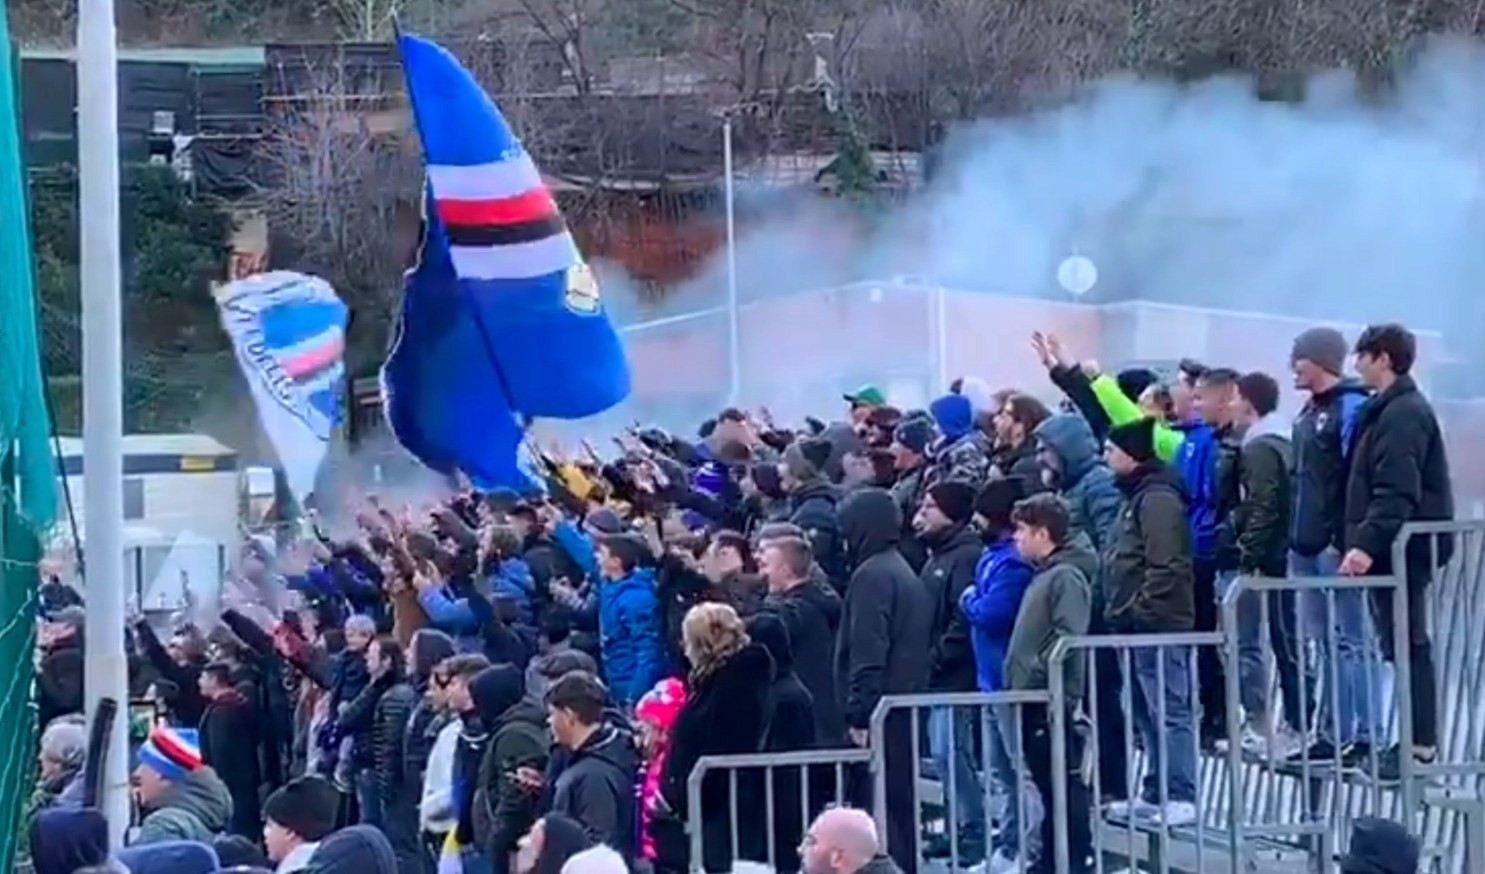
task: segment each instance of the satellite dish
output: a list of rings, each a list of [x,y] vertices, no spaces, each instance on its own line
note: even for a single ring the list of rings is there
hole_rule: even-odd
[[[1062,288],[1071,294],[1079,297],[1085,294],[1095,286],[1098,278],[1098,272],[1094,263],[1086,257],[1079,255],[1074,255],[1062,260],[1057,269],[1057,281]]]

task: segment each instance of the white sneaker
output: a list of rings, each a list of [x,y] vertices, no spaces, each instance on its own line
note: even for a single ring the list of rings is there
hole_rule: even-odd
[[[1245,728],[1242,739],[1242,748],[1245,753],[1261,759],[1279,761],[1286,759],[1304,746],[1300,735],[1286,725],[1274,731],[1272,738],[1250,726]]]
[[[1002,850],[996,850],[987,860],[969,869],[970,874],[1010,874],[1010,872],[1025,870],[1028,863],[1024,858],[1014,858],[1009,856]]]
[[[1157,806],[1140,798],[1110,802],[1105,808],[1105,816],[1116,819],[1125,819],[1146,815],[1158,809]]]
[[[1157,822],[1168,828],[1184,826],[1195,823],[1197,819],[1197,810],[1194,803],[1181,801],[1169,801],[1164,806],[1154,805],[1148,805],[1146,810],[1143,814],[1144,818]]]

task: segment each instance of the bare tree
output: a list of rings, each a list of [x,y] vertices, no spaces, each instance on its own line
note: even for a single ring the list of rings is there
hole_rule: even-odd
[[[301,76],[295,93],[275,98],[263,155],[267,171],[259,196],[269,224],[274,265],[314,273],[332,283],[354,313],[348,355],[352,365],[379,358],[401,290],[402,277],[416,247],[421,204],[421,169],[406,109],[396,100],[355,90],[342,63],[312,64]]]
[[[329,0],[329,4],[333,9],[340,23],[340,34],[342,39],[361,42],[377,42],[389,39],[405,4],[404,0]]]

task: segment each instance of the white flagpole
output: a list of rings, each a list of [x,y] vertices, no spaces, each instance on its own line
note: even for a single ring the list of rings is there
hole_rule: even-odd
[[[111,843],[120,847],[129,821],[128,698],[124,632],[125,621],[123,556],[122,339],[120,243],[120,191],[116,31],[114,0],[79,0],[77,40],[77,118],[80,197],[80,232],[83,363],[86,646],[85,693],[87,714],[93,719],[101,699],[114,699],[118,708],[109,740],[100,806],[108,821]]]

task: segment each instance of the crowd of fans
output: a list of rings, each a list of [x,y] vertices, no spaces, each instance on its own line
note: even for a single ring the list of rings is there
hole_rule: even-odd
[[[885,694],[1047,689],[1050,651],[1065,636],[1214,630],[1220,597],[1236,576],[1391,574],[1392,545],[1405,521],[1452,519],[1448,466],[1437,422],[1410,375],[1417,343],[1401,325],[1371,326],[1353,346],[1325,327],[1298,336],[1290,365],[1305,406],[1293,422],[1280,418],[1276,378],[1186,362],[1167,380],[1145,369],[1106,374],[1041,334],[1032,343],[1066,400],[1055,412],[1028,393],[961,379],[924,411],[900,411],[870,385],[846,396],[845,421],[789,429],[729,408],[689,440],[650,428],[621,434],[617,457],[545,455],[541,484],[525,493],[457,489],[422,509],[390,507],[367,494],[354,501],[341,536],[252,544],[217,622],[162,628],[133,622],[134,688],[158,703],[161,716],[139,736],[134,783],[140,815],[124,856],[87,860],[102,820],[82,807],[82,608],[50,585],[37,689],[45,728],[31,839],[37,874],[66,874],[97,863],[180,873],[220,867],[406,874],[727,870],[747,859],[814,874],[917,870],[913,720],[899,712],[884,727],[890,858],[879,854],[868,779],[741,779],[708,775],[692,807],[687,781],[702,756],[867,746],[873,711]],[[1274,595],[1267,623],[1246,596],[1239,611],[1240,663],[1230,666],[1171,647],[1134,650],[1126,675],[1100,652],[1095,713],[1101,798],[1090,798],[1088,774],[1054,774],[1046,708],[995,708],[981,726],[969,708],[934,710],[925,731],[940,776],[955,772],[956,857],[987,870],[1053,871],[1052,816],[1026,829],[1016,813],[1049,805],[1054,779],[1066,781],[1071,869],[1088,870],[1095,811],[1175,825],[1194,820],[1198,745],[1223,743],[1237,718],[1248,753],[1353,764],[1374,756],[1394,776],[1404,755],[1428,761],[1435,753],[1434,676],[1422,598],[1438,553],[1408,551],[1409,640],[1392,641],[1389,600],[1338,590],[1333,609]],[[1376,750],[1379,696],[1366,665],[1373,642],[1412,662],[1414,749]],[[1310,636],[1336,636],[1338,689],[1303,701],[1296,615]],[[1149,755],[1142,784],[1128,786],[1120,682],[1129,684],[1135,736]],[[1281,701],[1269,701],[1262,629],[1280,664]],[[1240,672],[1242,713],[1225,713],[1222,671]],[[1068,700],[1083,700],[1084,663],[1065,661]],[[1068,761],[1080,762],[1085,732],[1066,714]],[[1023,767],[1043,804],[1016,803]],[[989,794],[1012,800],[987,817]],[[699,829],[705,858],[688,858]],[[1359,382],[1342,376],[1352,354]],[[948,854],[943,836],[926,853]]]

